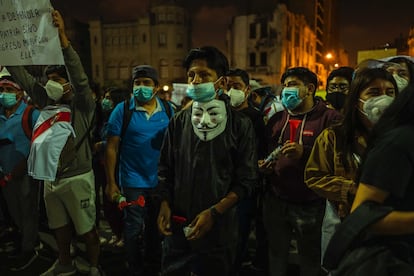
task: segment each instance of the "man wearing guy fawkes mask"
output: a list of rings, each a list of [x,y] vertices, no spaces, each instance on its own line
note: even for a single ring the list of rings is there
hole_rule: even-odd
[[[54,232],[59,251],[59,256],[58,260],[44,275],[59,274],[71,275],[77,273],[69,253],[73,230],[85,239],[90,264],[91,275],[100,275],[98,267],[99,251],[99,239],[95,226],[95,198],[94,175],[92,169],[92,154],[88,136],[93,125],[95,108],[95,104],[89,82],[78,55],[72,47],[66,33],[63,19],[59,11],[53,10],[52,15],[53,25],[57,28],[65,62],[65,66],[50,66],[46,68],[45,73],[48,80],[45,86],[40,84],[22,67],[8,67],[9,71],[16,80],[26,91],[32,99],[35,105],[41,108],[41,113],[33,131],[31,152],[29,156],[28,165],[29,174],[36,179],[44,181],[44,197],[49,226]],[[64,190],[70,190],[74,193],[64,193]]]
[[[189,84],[186,94],[193,99],[192,107],[181,111],[170,121],[161,151],[159,167],[159,193],[162,199],[158,221],[159,230],[165,237],[164,241],[163,264],[162,270],[164,274],[185,275],[191,272],[197,275],[229,275],[234,258],[238,232],[236,211],[234,207],[238,200],[250,195],[256,182],[257,174],[255,136],[250,118],[230,108],[228,96],[223,93],[226,87],[225,73],[229,70],[226,57],[215,47],[202,47],[190,51],[184,62]]]

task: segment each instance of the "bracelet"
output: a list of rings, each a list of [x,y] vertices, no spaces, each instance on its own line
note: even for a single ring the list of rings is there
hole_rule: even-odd
[[[210,210],[210,213],[212,217],[215,221],[219,219],[220,217],[221,219],[222,214],[218,212],[216,208],[214,207],[216,206],[211,206],[209,210]]]

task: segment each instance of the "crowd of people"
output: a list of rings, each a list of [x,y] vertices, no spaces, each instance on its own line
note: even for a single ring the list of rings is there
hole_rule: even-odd
[[[107,242],[122,248],[129,275],[225,275],[238,276],[248,259],[257,275],[288,276],[289,254],[294,240],[296,245],[300,275],[321,275],[324,256],[330,240],[338,226],[367,200],[394,208],[392,212],[372,225],[367,231],[386,240],[398,240],[414,247],[414,206],[411,197],[414,181],[414,63],[410,57],[401,56],[379,60],[366,60],[355,68],[341,67],[331,71],[326,81],[326,98],[315,96],[321,80],[307,67],[288,68],[280,78],[281,91],[252,79],[244,69],[230,68],[226,56],[217,48],[209,46],[191,49],[183,61],[188,85],[182,105],[177,107],[162,95],[157,70],[148,64],[133,67],[129,87],[107,87],[102,95],[92,90],[79,58],[66,35],[63,18],[58,11],[52,11],[53,23],[58,30],[65,66],[47,66],[44,72],[45,83],[41,83],[22,66],[7,66],[0,75],[0,197],[3,233],[12,229],[17,233],[16,248],[8,257],[8,271],[25,271],[36,260],[41,242],[39,238],[39,206],[44,204],[49,228],[53,231],[58,250],[57,261],[41,275],[75,275],[78,271],[70,251],[73,236],[81,237],[85,244],[89,265],[89,275],[104,275],[100,260],[101,239],[98,230],[101,209],[112,232],[112,238]],[[252,257],[247,245],[253,230],[257,249]],[[149,272],[145,267],[150,261],[157,268]]]

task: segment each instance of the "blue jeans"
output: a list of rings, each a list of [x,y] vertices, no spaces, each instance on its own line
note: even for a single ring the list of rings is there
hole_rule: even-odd
[[[144,275],[144,262],[145,258],[149,253],[147,249],[159,251],[155,254],[160,254],[160,240],[156,224],[156,220],[158,213],[158,208],[152,199],[152,189],[128,188],[123,188],[122,192],[128,202],[136,200],[141,194],[145,199],[145,206],[129,206],[124,209],[124,241],[129,271],[129,275]]]

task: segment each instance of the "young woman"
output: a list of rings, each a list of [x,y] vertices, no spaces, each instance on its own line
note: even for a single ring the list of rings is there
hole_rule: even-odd
[[[393,100],[398,92],[396,83],[391,74],[380,68],[371,69],[365,68],[357,72],[351,84],[345,108],[344,119],[340,124],[323,131],[316,140],[305,168],[305,181],[309,188],[327,200],[326,212],[322,226],[322,242],[321,246],[322,256],[331,237],[335,230],[335,226],[348,214],[357,188],[355,180],[356,173],[360,165],[360,161],[366,149],[366,141],[374,125],[383,112]]]

